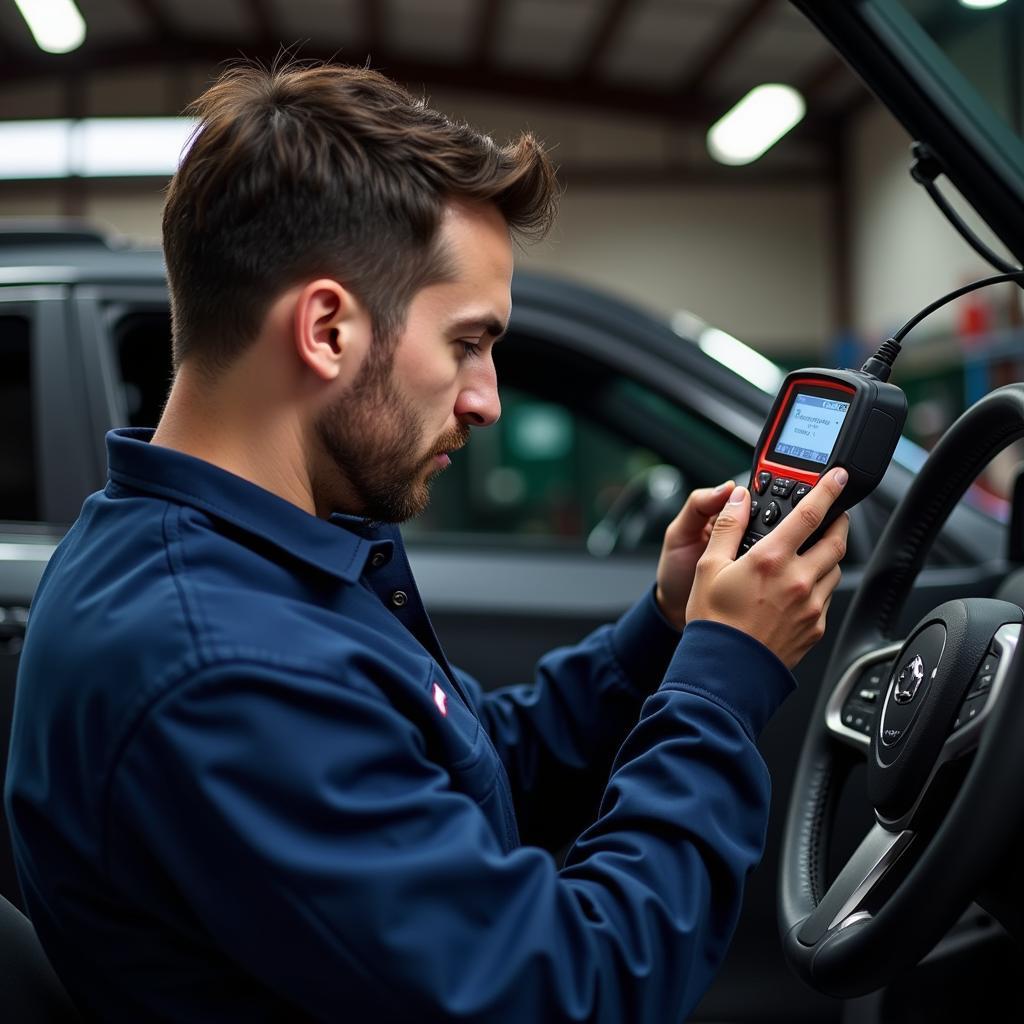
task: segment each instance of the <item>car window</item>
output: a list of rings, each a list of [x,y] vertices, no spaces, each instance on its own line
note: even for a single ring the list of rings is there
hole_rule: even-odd
[[[0,313],[0,520],[36,521],[39,517],[34,453],[35,449],[32,413],[31,340],[30,322],[26,317]]]
[[[406,535],[434,542],[510,544],[573,547],[598,556],[658,547],[666,525],[690,488],[715,484],[728,477],[746,479],[752,449],[726,431],[643,384],[558,344],[557,339],[526,337],[512,331],[495,352],[503,414],[494,426],[474,432],[470,445],[453,457],[453,464],[433,483],[431,504],[423,515],[405,527]]]
[[[113,326],[114,353],[120,373],[124,411],[129,426],[156,427],[170,388],[172,372],[170,315],[165,311],[140,311],[128,314],[118,319]]]
[[[661,462],[655,451],[615,433],[594,420],[514,386],[501,387],[502,416],[496,425],[473,433],[469,446],[453,456],[453,464],[433,483],[431,503],[425,513],[405,527],[409,537],[430,535],[434,539],[473,535],[563,542],[582,547],[589,533],[601,520],[630,481]]]

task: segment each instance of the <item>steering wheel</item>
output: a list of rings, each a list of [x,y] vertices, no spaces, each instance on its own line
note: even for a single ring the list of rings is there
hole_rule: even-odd
[[[938,942],[977,895],[1024,825],[1024,805],[1016,798],[1024,772],[1024,657],[1014,657],[1024,615],[1019,606],[994,599],[966,598],[946,602],[924,616],[904,641],[894,635],[898,617],[936,535],[969,485],[994,455],[1024,434],[1024,385],[1014,384],[992,392],[965,412],[940,440],[888,522],[844,618],[801,751],[781,851],[779,919],[785,957],[805,982],[827,994],[846,998],[876,990],[912,967]],[[825,883],[831,827],[843,782],[851,767],[864,757],[876,822],[827,890]]]

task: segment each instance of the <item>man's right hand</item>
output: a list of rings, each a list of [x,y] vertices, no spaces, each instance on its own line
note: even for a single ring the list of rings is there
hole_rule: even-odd
[[[686,611],[687,622],[703,618],[735,627],[763,643],[791,669],[824,634],[828,607],[841,575],[838,563],[845,553],[849,522],[847,514],[841,515],[803,556],[796,552],[820,524],[848,479],[845,469],[834,469],[821,480],[775,530],[739,559],[735,556],[749,522],[749,491],[738,486],[717,518],[707,549],[697,564],[695,580]]]

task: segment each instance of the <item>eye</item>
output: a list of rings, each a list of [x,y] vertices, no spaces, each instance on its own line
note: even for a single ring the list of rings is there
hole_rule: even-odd
[[[459,339],[458,344],[462,346],[463,350],[463,356],[471,358],[478,357],[480,353],[479,348],[480,344],[479,339]]]

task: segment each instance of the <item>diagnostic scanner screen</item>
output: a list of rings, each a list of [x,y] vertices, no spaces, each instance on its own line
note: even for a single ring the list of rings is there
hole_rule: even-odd
[[[823,465],[827,463],[843,423],[850,407],[850,403],[802,393],[797,393],[777,438],[774,448],[776,453]]]

